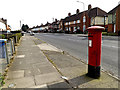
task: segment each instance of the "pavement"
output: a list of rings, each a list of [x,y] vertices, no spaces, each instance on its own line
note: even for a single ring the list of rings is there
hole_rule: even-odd
[[[87,71],[87,67],[88,65],[80,60],[59,49],[41,40],[36,38],[33,36],[26,35],[21,38],[21,40],[20,44],[17,48],[17,52],[15,57],[14,58],[13,62],[10,67],[9,67],[7,76],[5,80],[5,84],[2,88],[5,90],[17,88],[21,88],[22,89],[24,88],[32,90],[36,90],[41,88],[47,89],[45,90],[53,89],[57,90],[58,89],[73,90],[84,89],[88,88],[92,90],[97,88],[106,89],[104,88],[113,89],[118,89],[119,85],[119,80],[111,76],[105,72],[101,71],[101,77],[98,79],[94,79],[87,76],[86,77]]]

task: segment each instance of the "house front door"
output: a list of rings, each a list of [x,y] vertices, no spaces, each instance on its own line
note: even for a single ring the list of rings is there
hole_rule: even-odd
[[[71,27],[71,31],[73,34],[73,27]]]

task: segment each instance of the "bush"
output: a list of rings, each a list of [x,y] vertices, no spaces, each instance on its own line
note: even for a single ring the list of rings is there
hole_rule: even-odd
[[[0,35],[0,39],[5,39],[5,35],[1,34]]]
[[[16,33],[16,35],[18,38],[19,40],[22,36],[22,34],[21,33]]]
[[[112,33],[102,32],[102,35],[113,36],[117,36],[117,33]]]
[[[14,35],[13,33],[11,37],[14,37],[15,43],[18,43],[20,39],[22,36],[22,34],[20,33],[15,33]],[[16,37],[17,35],[17,39],[16,41]]]
[[[1,87],[5,84],[4,80],[4,76],[0,73],[0,87]]]
[[[108,35],[108,33],[106,32],[102,32],[102,35]]]
[[[12,37],[16,37],[17,35],[17,43],[19,41],[22,36],[22,34],[20,33],[15,33],[17,34],[13,34]]]
[[[117,36],[117,33],[108,33],[108,36]]]

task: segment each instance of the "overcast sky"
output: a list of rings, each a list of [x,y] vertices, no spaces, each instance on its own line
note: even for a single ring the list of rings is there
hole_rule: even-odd
[[[48,20],[48,22],[52,22],[53,20],[53,18],[57,18],[59,21],[61,18],[65,18],[68,14],[70,11],[72,15],[76,13],[76,9],[80,9],[80,11],[83,11],[83,4],[81,3],[76,2],[76,1],[80,1],[85,3],[85,10],[89,9],[88,8],[88,4],[91,4],[93,8],[96,7],[98,7],[107,12],[109,11],[118,5],[118,3],[120,0],[0,0],[0,18],[4,18],[7,19],[8,23],[12,28],[12,30],[15,30],[20,29],[20,19],[22,23],[27,24],[28,24],[29,27],[36,26],[36,25],[40,25],[41,23],[45,24]]]

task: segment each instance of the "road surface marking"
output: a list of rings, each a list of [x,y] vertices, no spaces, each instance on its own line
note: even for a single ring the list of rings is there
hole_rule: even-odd
[[[105,45],[102,44],[102,46],[110,47],[115,48],[120,48],[120,47],[115,46]]]

